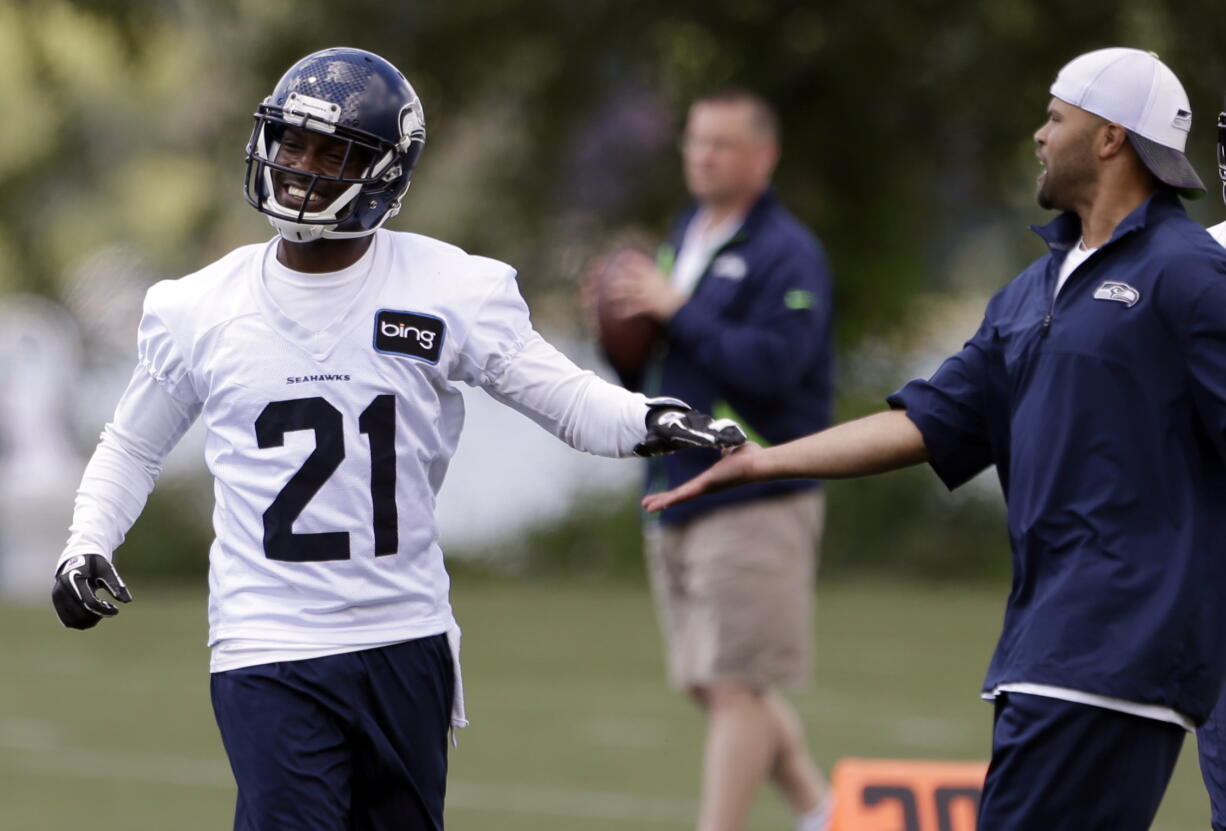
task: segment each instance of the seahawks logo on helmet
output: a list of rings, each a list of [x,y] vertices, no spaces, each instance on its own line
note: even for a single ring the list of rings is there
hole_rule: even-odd
[[[348,238],[369,235],[397,213],[425,141],[425,123],[421,104],[409,82],[393,65],[375,54],[352,48],[333,48],[310,54],[290,67],[254,114],[255,124],[248,144],[244,192],[249,203],[266,215],[282,237],[298,243],[322,238]],[[356,173],[346,168],[333,177],[281,165],[275,161],[287,126],[312,131],[345,142],[345,159],[361,158],[368,161]],[[304,194],[298,207],[283,204],[277,200],[273,176],[280,172],[302,180]],[[312,198],[338,187],[339,191],[325,205],[312,206]]]

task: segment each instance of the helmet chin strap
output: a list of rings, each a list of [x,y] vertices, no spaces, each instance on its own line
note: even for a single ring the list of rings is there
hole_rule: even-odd
[[[309,224],[298,223],[276,215],[268,211],[264,212],[270,223],[282,238],[290,242],[303,243],[323,239],[350,239],[372,235],[390,219],[399,213],[402,203],[403,193],[389,207],[377,224],[369,229],[358,231],[335,231],[335,225]],[[410,184],[405,184],[406,193]]]
[[[334,230],[338,222],[322,223],[301,223],[281,214],[291,212],[282,206],[271,195],[265,198],[265,205],[274,205],[275,209],[270,208],[264,211],[273,226],[281,237],[291,242],[309,242],[322,238],[346,238],[366,235],[373,232],[373,230],[354,233],[336,232]],[[357,188],[351,188],[350,201],[357,197]],[[338,210],[335,201],[327,210]],[[337,200],[343,200],[346,194],[342,194]]]
[[[268,220],[282,238],[290,242],[299,243],[310,242],[322,238],[324,234],[324,225],[309,225],[292,222],[273,215],[268,214]]]
[[[300,243],[311,242],[320,239],[350,239],[372,235],[381,225],[367,230],[342,232],[333,230],[331,226],[312,224],[305,224],[297,223],[268,214],[268,218],[270,223],[281,237],[289,242]]]

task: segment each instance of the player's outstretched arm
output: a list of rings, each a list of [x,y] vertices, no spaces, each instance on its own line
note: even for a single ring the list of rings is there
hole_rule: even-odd
[[[903,411],[887,411],[842,424],[788,443],[765,449],[751,443],[730,453],[702,474],[671,490],[646,496],[641,503],[647,511],[657,511],[702,494],[756,481],[795,478],[849,478],[888,471],[926,461],[928,456],[920,431]]]

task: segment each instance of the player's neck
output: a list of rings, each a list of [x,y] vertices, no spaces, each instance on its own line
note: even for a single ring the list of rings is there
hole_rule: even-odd
[[[306,273],[326,273],[340,271],[356,263],[368,249],[373,240],[373,234],[360,237],[343,239],[320,239],[303,243],[295,243],[282,238],[279,242],[277,256],[279,262],[294,271]]]

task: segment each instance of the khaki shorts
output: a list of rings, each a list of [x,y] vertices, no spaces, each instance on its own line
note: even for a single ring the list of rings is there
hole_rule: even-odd
[[[670,682],[681,690],[730,680],[757,689],[806,683],[812,671],[813,619],[817,555],[824,519],[824,491],[806,491],[719,509],[678,526],[655,526],[646,533],[648,567],[665,645]]]

